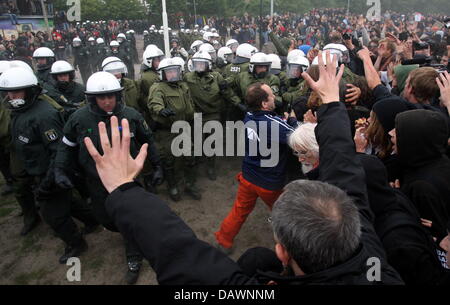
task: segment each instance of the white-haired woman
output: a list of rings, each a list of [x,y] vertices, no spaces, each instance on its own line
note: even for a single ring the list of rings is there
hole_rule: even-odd
[[[316,123],[307,123],[300,126],[290,135],[289,140],[289,145],[299,160],[302,164],[302,169],[304,174],[308,173],[314,169],[319,165],[319,147],[316,138],[314,130],[317,125]]]

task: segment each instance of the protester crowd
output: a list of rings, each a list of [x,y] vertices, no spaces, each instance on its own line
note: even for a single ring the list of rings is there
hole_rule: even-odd
[[[25,224],[20,234],[26,235],[38,225],[42,217],[67,247],[58,262],[64,263],[71,257],[81,255],[88,247],[83,235],[95,232],[100,225],[123,236],[127,260],[127,283],[136,283],[144,257],[149,261],[161,284],[417,284],[448,285],[450,281],[448,261],[450,248],[450,73],[450,17],[385,12],[379,21],[369,21],[362,15],[348,14],[342,9],[316,9],[304,14],[288,14],[260,19],[247,15],[226,19],[213,17],[195,22],[190,18],[173,19],[169,30],[170,54],[163,53],[163,27],[142,21],[89,21],[55,28],[51,34],[26,32],[1,41],[0,84],[3,100],[0,110],[1,171],[6,181],[2,194],[13,192],[22,209]],[[202,201],[201,191],[197,186],[197,166],[200,161],[206,164],[206,176],[212,181],[217,179],[216,156],[175,155],[172,144],[177,135],[170,130],[174,122],[183,121],[192,124],[195,113],[202,113],[203,124],[214,122],[242,121],[248,126],[245,130],[245,155],[237,180],[236,198],[228,215],[217,227],[215,246],[200,241],[167,204],[152,193],[164,191],[163,182],[172,201],[180,201],[186,196]],[[275,251],[262,248],[250,249],[236,263],[228,258],[241,227],[255,206],[259,197],[272,212],[271,223],[275,239]],[[280,153],[276,163],[265,166],[270,157],[258,146],[259,142],[268,143]],[[381,278],[369,280],[370,258],[377,258],[381,265]],[[136,39],[144,39],[143,57],[138,56]],[[80,72],[82,83],[75,81],[75,70]],[[73,217],[85,224],[79,229]]]

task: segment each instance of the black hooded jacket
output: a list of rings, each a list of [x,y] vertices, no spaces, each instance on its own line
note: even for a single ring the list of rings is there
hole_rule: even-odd
[[[399,114],[396,119],[397,147],[399,161],[403,170],[403,178],[401,182],[402,190],[411,200],[416,207],[421,217],[433,221],[433,235],[440,240],[445,237],[450,226],[450,161],[445,154],[449,135],[447,120],[443,115],[438,112],[423,110],[414,110]]]

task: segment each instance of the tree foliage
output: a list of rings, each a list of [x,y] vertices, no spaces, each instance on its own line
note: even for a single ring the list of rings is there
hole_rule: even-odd
[[[139,0],[81,0],[81,14],[82,20],[117,19],[160,19],[162,12],[162,0],[144,0],[150,9],[149,12]],[[183,15],[194,15],[194,1],[196,5],[197,15],[208,16],[214,15],[228,17],[236,15],[241,16],[246,12],[252,15],[260,15],[260,0],[166,0],[167,10],[169,16]],[[429,0],[425,2],[421,0],[380,0],[382,11],[388,10],[392,10],[404,13],[413,12],[417,11],[425,14],[432,13],[439,13],[446,14],[450,13],[450,7],[447,0]],[[279,14],[287,12],[298,13],[304,13],[313,8],[346,8],[349,0],[274,0],[274,11]],[[367,5],[367,0],[350,0],[350,12],[355,13],[366,13],[370,6]],[[262,0],[262,13],[264,16],[270,14],[270,0]],[[63,9],[67,9],[66,0],[54,0],[56,10]]]

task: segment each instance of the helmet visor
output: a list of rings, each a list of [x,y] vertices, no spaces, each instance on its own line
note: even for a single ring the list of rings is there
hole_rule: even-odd
[[[181,67],[179,66],[169,66],[171,67],[164,68],[162,72],[163,74],[163,80],[167,81],[168,82],[174,82],[181,81],[182,79]]]
[[[209,70],[209,63],[207,60],[199,59],[192,59],[193,67],[195,72],[205,72]]]
[[[127,74],[128,72],[126,65],[124,63],[120,62],[116,61],[118,62],[112,62],[104,66],[103,69],[104,72],[108,72],[112,74]]]
[[[288,78],[292,79],[296,79],[300,78],[302,73],[306,70],[304,66],[303,65],[295,64],[288,64],[287,73]]]

